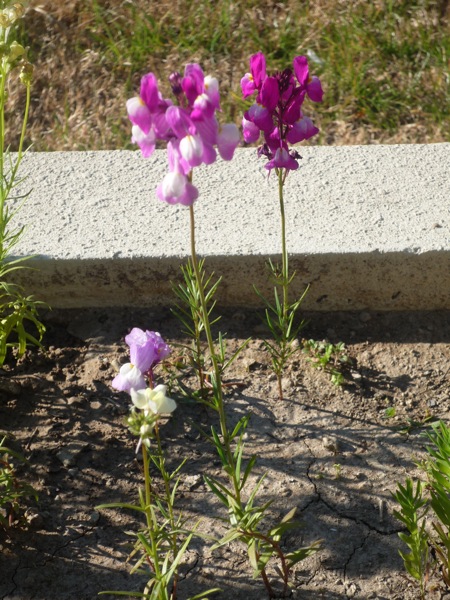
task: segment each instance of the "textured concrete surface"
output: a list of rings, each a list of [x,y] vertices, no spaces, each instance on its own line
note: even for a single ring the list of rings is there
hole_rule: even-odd
[[[311,284],[303,308],[310,310],[359,310],[450,309],[450,144],[328,147],[299,148],[303,158],[299,171],[290,173],[285,186],[288,246],[291,266],[297,270],[295,294]],[[57,307],[166,304],[174,301],[170,282],[179,280],[179,267],[190,253],[188,208],[168,205],[157,200],[154,191],[167,169],[166,153],[162,149],[149,159],[143,159],[138,151],[50,153],[29,153],[23,161],[21,173],[28,176],[19,191],[32,191],[15,219],[27,227],[16,254],[37,255],[31,262],[38,270],[22,270],[15,278],[27,291]],[[194,181],[201,193],[195,205],[197,251],[207,258],[207,268],[224,277],[218,295],[222,304],[259,305],[252,287],[253,283],[270,295],[265,264],[266,257],[279,258],[280,232],[277,181],[274,173],[268,179],[264,158],[258,159],[254,148],[238,149],[234,160],[195,169]]]

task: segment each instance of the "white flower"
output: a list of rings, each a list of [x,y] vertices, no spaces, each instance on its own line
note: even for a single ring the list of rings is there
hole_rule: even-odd
[[[118,375],[112,380],[112,387],[120,391],[124,391],[130,393],[131,389],[141,389],[145,384],[145,378],[139,369],[131,363],[126,363],[121,367]]]
[[[176,404],[174,400],[166,396],[167,385],[159,385],[152,389],[148,388],[139,390],[131,389],[130,393],[133,404],[138,408],[142,410],[147,414],[149,413],[158,414],[170,414],[175,410]]]

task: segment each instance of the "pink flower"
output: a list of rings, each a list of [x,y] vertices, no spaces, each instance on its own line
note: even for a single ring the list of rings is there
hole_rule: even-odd
[[[149,130],[146,135],[141,128],[137,125],[133,125],[132,130],[132,142],[137,144],[141,148],[142,154],[145,158],[150,157],[153,153],[155,149],[156,145],[156,136],[154,130]]]
[[[256,102],[245,113],[242,123],[244,140],[249,143],[256,141],[262,131],[266,142],[258,151],[259,155],[265,155],[269,160],[266,169],[279,168],[294,170],[298,168],[298,153],[294,150],[289,150],[287,143],[293,144],[310,138],[319,131],[308,117],[303,117],[301,107],[306,96],[319,103],[324,95],[318,77],[310,77],[308,64],[306,56],[296,56],[293,61],[294,76],[292,69],[287,69],[272,76],[267,76],[265,56],[260,52],[250,57],[250,71],[241,80],[241,87],[244,99],[256,92]]]
[[[275,153],[273,157],[265,166],[266,169],[270,170],[274,168],[292,170],[296,170],[298,167],[298,162],[291,156],[286,148],[278,148]]]
[[[170,353],[170,349],[158,332],[144,331],[138,328],[133,328],[129,334],[124,338],[130,350],[130,362],[123,365],[118,374],[112,381],[112,387],[120,391],[124,391],[130,393],[134,390],[140,390],[146,388],[146,383],[144,374],[151,376],[151,370],[156,364],[167,357]]]
[[[170,349],[158,332],[144,331],[138,328],[133,328],[129,334],[125,337],[125,341],[130,349],[130,362],[134,365],[141,371],[145,373],[151,368],[170,354]]]
[[[211,164],[217,159],[216,147],[223,160],[231,160],[240,141],[238,129],[233,123],[219,127],[215,114],[220,108],[220,98],[217,78],[205,76],[199,64],[192,63],[187,65],[183,76],[174,72],[169,78],[176,101],[176,105],[161,96],[156,78],[152,72],[142,77],[139,97],[128,100],[127,105],[128,116],[133,124],[132,131],[132,142],[138,144],[145,158],[151,156],[156,146],[157,141],[167,141],[169,172],[158,187],[156,192],[158,198],[171,204],[192,205],[198,196],[198,190],[191,182],[192,169],[202,164]],[[257,80],[261,80],[260,67],[256,59],[255,66]]]
[[[233,156],[235,149],[238,144],[240,139],[239,130],[235,124],[230,123],[224,125],[219,128],[219,132],[217,136],[217,146],[221,157],[225,160],[231,160]]]
[[[256,142],[259,138],[260,134],[260,130],[256,124],[249,120],[244,116],[242,120],[242,125],[244,141],[247,143],[251,143]]]
[[[184,174],[177,172],[169,172],[158,187],[156,192],[159,199],[170,204],[181,204],[187,206],[191,206],[198,197],[198,190],[193,184],[189,182],[187,178]]]
[[[302,141],[307,140],[318,133],[319,129],[315,127],[310,118],[305,116],[301,118],[293,124],[286,137],[288,142],[294,144]]]
[[[146,386],[146,381],[141,371],[136,366],[131,363],[126,363],[121,367],[118,375],[112,380],[112,387],[120,391],[124,391],[130,393],[131,389],[139,390]]]

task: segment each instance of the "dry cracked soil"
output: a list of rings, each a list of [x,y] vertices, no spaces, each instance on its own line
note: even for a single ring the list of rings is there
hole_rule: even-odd
[[[280,401],[263,342],[264,333],[258,313],[238,309],[225,311],[220,326],[227,335],[229,352],[250,335],[252,339],[227,372],[226,403],[230,423],[251,412],[246,443],[247,457],[258,455],[254,476],[266,473],[259,500],[275,499],[267,517],[269,523],[296,506],[303,526],[290,532],[282,542],[286,551],[322,539],[321,550],[298,565],[292,573],[292,597],[312,600],[358,598],[414,600],[420,596],[416,584],[406,576],[399,553],[401,525],[392,514],[396,506],[391,494],[399,481],[420,474],[414,463],[425,455],[425,430],[433,419],[449,420],[450,313],[319,313],[308,315],[303,337],[345,342],[356,361],[344,387],[334,387],[328,374],[313,368],[301,351],[291,360],[283,381],[285,399]],[[9,434],[8,444],[28,458],[28,464],[18,467],[18,475],[36,488],[40,498],[25,502],[26,514],[9,528],[0,530],[0,600],[93,600],[101,590],[143,591],[145,577],[130,572],[133,561],[127,562],[133,540],[126,532],[139,530],[141,522],[131,511],[95,508],[101,503],[136,502],[142,466],[135,454],[136,441],[128,431],[125,423],[130,397],[111,388],[111,381],[121,363],[128,362],[124,335],[134,326],[159,331],[173,347],[172,360],[183,351],[174,345],[185,342],[178,322],[168,310],[93,309],[74,311],[56,311],[47,315],[46,351],[30,351],[17,363],[9,361],[0,372],[0,431]],[[223,531],[223,510],[203,482],[203,473],[220,476],[219,460],[196,426],[208,429],[215,421],[215,415],[185,398],[178,398],[178,408],[161,430],[171,465],[187,458],[176,504],[193,523],[201,516],[200,530],[219,536]],[[220,587],[225,600],[261,600],[266,597],[262,581],[253,579],[245,549],[236,542],[211,553],[210,542],[194,537],[183,566],[178,598],[182,600],[209,587]],[[430,579],[429,598],[449,598],[437,572]],[[158,382],[165,382],[168,374],[159,367]],[[387,408],[395,409],[394,416],[387,417]]]

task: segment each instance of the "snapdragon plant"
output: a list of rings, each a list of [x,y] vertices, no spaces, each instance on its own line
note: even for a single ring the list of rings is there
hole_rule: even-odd
[[[239,141],[239,132],[234,124],[219,125],[215,113],[219,109],[220,99],[217,79],[204,75],[199,64],[188,64],[183,75],[174,72],[169,78],[175,98],[175,104],[161,96],[155,76],[151,73],[142,78],[139,97],[130,99],[127,104],[128,114],[132,124],[132,140],[139,145],[145,158],[151,155],[158,139],[167,142],[169,171],[156,190],[157,198],[170,204],[181,204],[188,207],[190,230],[190,262],[184,272],[186,285],[181,295],[186,300],[191,312],[195,339],[194,355],[197,362],[200,351],[199,334],[204,332],[207,341],[209,366],[208,381],[211,394],[202,400],[218,414],[219,428],[212,426],[210,434],[205,434],[213,445],[222,463],[222,477],[204,476],[206,484],[225,506],[229,517],[229,532],[217,543],[216,547],[238,539],[246,545],[255,576],[262,578],[269,597],[273,598],[275,593],[268,575],[268,564],[272,559],[278,561],[278,571],[281,575],[284,591],[288,595],[290,571],[294,565],[317,549],[317,544],[285,554],[280,545],[282,535],[297,524],[294,517],[295,510],[290,511],[278,524],[266,531],[261,526],[271,502],[257,505],[257,495],[264,477],[251,487],[249,483],[256,461],[256,455],[246,461],[244,457],[244,439],[250,415],[242,417],[233,429],[229,427],[224,398],[223,370],[233,357],[227,359],[224,338],[220,333],[217,341],[213,338],[211,326],[212,293],[218,287],[214,283],[208,292],[209,279],[205,277],[202,263],[197,255],[196,245],[194,203],[200,195],[193,182],[193,170],[201,164],[212,164],[216,159],[218,152],[223,159],[230,160]],[[205,370],[205,363],[201,362],[201,370]]]
[[[241,81],[241,88],[244,99],[256,94],[256,100],[245,113],[242,121],[244,140],[249,143],[257,142],[262,132],[265,141],[258,149],[258,154],[268,159],[265,168],[270,172],[274,170],[278,180],[278,192],[281,223],[281,251],[282,265],[276,265],[270,260],[268,264],[271,277],[275,284],[273,302],[267,299],[256,289],[257,294],[264,301],[266,321],[273,338],[273,342],[266,341],[265,345],[271,357],[272,368],[277,377],[279,396],[283,400],[282,375],[288,359],[298,348],[293,344],[303,323],[296,324],[296,316],[307,290],[299,299],[292,301],[290,297],[290,285],[296,274],[289,270],[289,258],[286,241],[286,224],[284,188],[288,174],[298,169],[300,156],[296,149],[288,146],[311,138],[320,131],[302,111],[302,104],[307,96],[314,102],[321,102],[323,95],[321,84],[317,76],[310,76],[307,58],[303,56],[296,56],[293,61],[293,70],[289,68],[270,76],[266,73],[266,59],[261,51],[250,57],[250,72],[245,74]]]
[[[176,600],[178,595],[180,565],[195,531],[186,529],[184,516],[176,510],[176,495],[180,480],[180,472],[186,461],[181,462],[173,471],[169,469],[166,456],[162,446],[160,432],[161,420],[172,413],[176,408],[175,400],[167,396],[167,386],[160,384],[155,386],[154,367],[169,355],[170,349],[158,333],[135,328],[124,338],[130,349],[130,362],[122,366],[111,385],[116,389],[130,394],[133,405],[128,420],[129,429],[138,439],[137,450],[142,452],[144,487],[139,490],[139,504],[117,503],[99,505],[98,509],[119,508],[136,511],[145,517],[145,527],[136,534],[136,542],[131,557],[138,557],[132,573],[138,570],[147,574],[148,581],[143,592],[106,591],[101,593],[141,597],[151,600]],[[189,600],[203,600],[219,589],[214,588],[195,596]],[[162,492],[157,491],[152,473],[154,469],[162,482]]]
[[[0,441],[0,527],[6,528],[12,525],[19,515],[22,501],[26,498],[34,497],[35,501],[38,499],[37,492],[28,484],[20,480],[16,472],[15,463],[19,462],[23,463],[27,461],[22,455],[8,448],[5,444],[6,435]]]
[[[16,194],[15,190],[25,179],[18,177],[18,170],[24,154],[24,144],[30,106],[31,86],[33,68],[27,57],[26,49],[14,40],[15,29],[24,12],[23,2],[14,2],[10,0],[0,0],[0,7],[0,366],[4,362],[9,348],[16,348],[19,357],[24,354],[28,343],[40,345],[45,328],[38,318],[37,309],[39,302],[23,295],[21,288],[8,281],[9,275],[14,271],[22,267],[26,257],[12,259],[11,255],[23,232],[23,227],[14,227],[11,222],[29,194]],[[17,152],[13,156],[6,141],[6,104],[10,79],[18,72],[21,83],[25,86],[25,105]],[[38,333],[34,336],[24,327],[27,320]]]
[[[418,465],[426,475],[426,481],[407,479],[405,485],[398,483],[394,497],[401,507],[393,513],[405,526],[406,531],[397,534],[407,547],[408,551],[401,550],[400,555],[404,562],[405,569],[419,583],[420,598],[425,599],[429,588],[430,577],[433,572],[438,573],[446,589],[450,587],[450,429],[446,423],[440,421],[431,425],[431,429],[424,434],[432,444],[426,447],[428,457]]]

